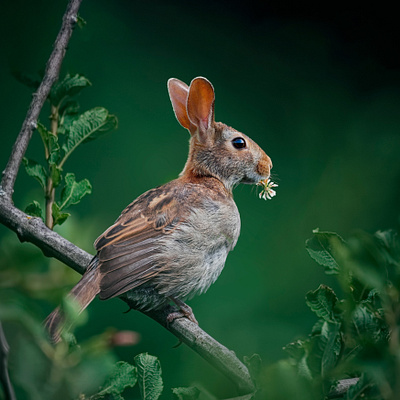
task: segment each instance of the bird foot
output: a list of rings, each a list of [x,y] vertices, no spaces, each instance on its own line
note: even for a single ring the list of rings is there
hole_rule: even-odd
[[[168,315],[167,318],[168,323],[172,323],[175,319],[177,319],[185,317],[189,319],[189,320],[197,325],[199,325],[199,324],[195,317],[191,307],[186,304],[182,301],[178,299],[171,297],[169,298],[179,307],[179,311],[173,312]]]

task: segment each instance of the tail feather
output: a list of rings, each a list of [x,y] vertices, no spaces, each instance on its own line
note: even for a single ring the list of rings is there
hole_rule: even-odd
[[[79,314],[85,309],[100,291],[100,280],[101,276],[97,268],[98,261],[96,256],[89,265],[87,270],[80,280],[69,293],[67,297],[74,299],[77,303],[79,307]],[[59,305],[47,318],[44,323],[52,341],[56,343],[60,341],[62,332],[65,327],[66,319],[63,311]]]
[[[48,332],[52,342],[54,343],[58,343],[60,341],[62,329],[65,319],[61,310],[58,306],[46,319],[44,322],[45,327]]]

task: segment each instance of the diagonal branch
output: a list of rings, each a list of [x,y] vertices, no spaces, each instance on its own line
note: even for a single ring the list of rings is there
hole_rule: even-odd
[[[144,312],[150,317],[163,326],[191,348],[223,374],[236,386],[240,394],[247,394],[254,391],[254,387],[246,366],[237,358],[233,352],[218,342],[204,331],[197,325],[185,318],[177,319],[171,323],[167,324],[167,315],[173,310],[168,306],[160,311]],[[16,232],[20,240],[33,243],[43,251],[45,255],[55,257],[81,274],[84,272],[92,256],[47,227],[40,218],[32,218],[15,207],[7,197],[0,190],[0,222],[7,227]],[[132,309],[134,305],[126,298],[121,297]]]
[[[48,61],[43,79],[32,99],[31,103],[17,139],[15,143],[7,165],[3,173],[1,185],[6,195],[11,199],[18,170],[31,138],[33,130],[37,128],[37,121],[42,108],[50,92],[52,86],[58,78],[61,65],[74,27],[77,21],[77,14],[82,0],[70,0],[63,18],[62,26],[56,39],[53,50]]]
[[[346,394],[350,387],[355,385],[359,380],[359,378],[351,378],[347,379],[344,379],[338,382],[336,387],[329,393],[327,398],[330,399],[335,399],[343,397]]]

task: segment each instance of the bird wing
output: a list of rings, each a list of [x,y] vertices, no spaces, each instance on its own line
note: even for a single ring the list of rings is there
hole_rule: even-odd
[[[185,219],[185,214],[177,197],[168,185],[165,185],[145,193],[128,206],[114,224],[109,228],[96,240],[95,245],[98,252],[99,268],[101,276],[100,291],[100,299],[106,299],[117,296],[143,284],[159,273],[165,267],[155,261],[155,256],[160,254],[163,250],[161,242],[165,243],[165,238],[173,233]]]

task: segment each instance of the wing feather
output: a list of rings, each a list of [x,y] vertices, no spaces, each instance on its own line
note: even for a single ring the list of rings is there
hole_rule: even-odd
[[[100,272],[102,276],[100,284],[100,299],[106,299],[111,298],[144,284],[160,272],[166,266],[160,264],[157,259],[164,248],[165,239],[185,220],[185,214],[179,206],[173,191],[169,191],[167,185],[146,192],[124,210],[119,219],[96,240],[95,244],[98,254]]]

